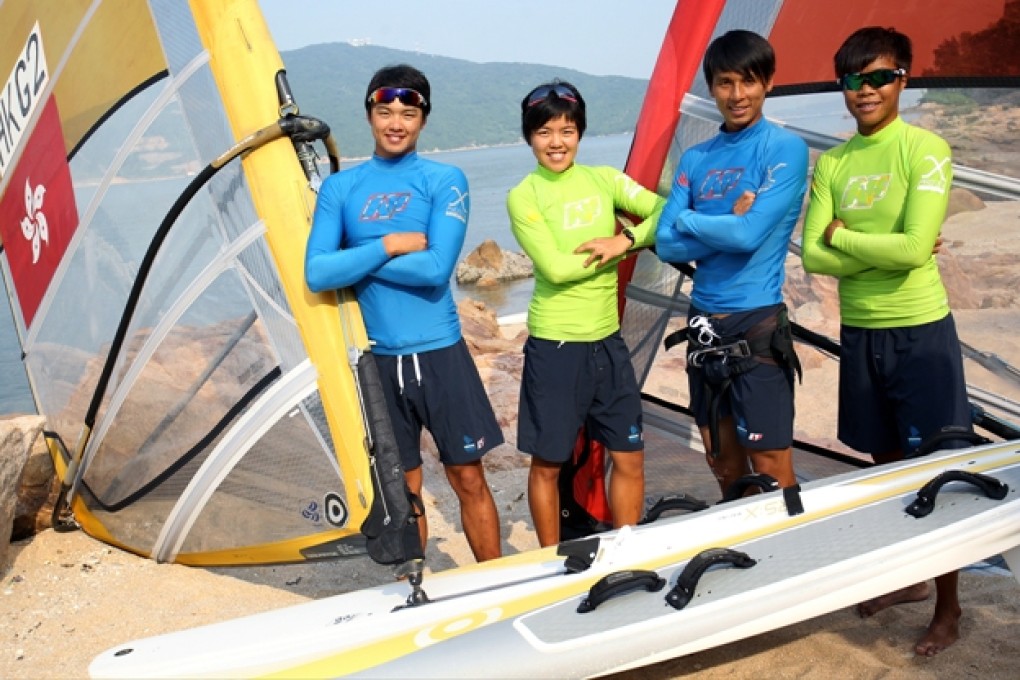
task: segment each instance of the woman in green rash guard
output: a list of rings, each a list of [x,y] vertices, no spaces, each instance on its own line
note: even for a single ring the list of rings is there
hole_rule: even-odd
[[[803,232],[802,259],[806,272],[836,276],[839,281],[841,324],[838,437],[844,444],[871,454],[877,464],[888,463],[914,454],[921,442],[947,427],[970,432],[971,420],[959,340],[935,257],[952,181],[951,151],[945,140],[899,118],[899,97],[906,85],[913,59],[910,38],[892,29],[868,26],[849,36],[833,58],[847,109],[857,122],[857,135],[823,154],[816,163]],[[915,645],[916,655],[933,656],[958,640],[960,612],[957,571],[936,578],[936,609],[926,632]],[[891,605],[928,598],[928,583],[922,582],[857,605],[860,616],[868,617]]]
[[[569,459],[581,426],[609,452],[612,462],[609,486],[609,502],[615,527],[637,524],[642,514],[644,495],[644,468],[641,400],[628,349],[621,337],[617,301],[617,263],[628,250],[654,244],[656,221],[665,201],[615,168],[577,165],[574,161],[586,125],[585,102],[576,88],[558,80],[535,87],[521,102],[523,133],[539,165],[509,193],[507,205],[514,236],[535,265],[535,286],[528,313],[529,337],[524,347],[525,363],[521,385],[517,448],[532,456],[528,485],[529,506],[541,546],[559,543],[559,505],[558,478],[562,465]],[[617,234],[614,214],[620,209],[645,220]]]

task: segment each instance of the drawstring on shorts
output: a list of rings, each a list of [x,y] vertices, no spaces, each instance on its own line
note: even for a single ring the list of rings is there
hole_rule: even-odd
[[[398,385],[400,389],[400,393],[403,394],[404,390],[404,385],[402,367],[402,360],[404,355],[397,355],[397,369]],[[415,373],[415,377],[417,385],[420,386],[422,380],[418,354],[416,353],[411,355],[413,362]]]

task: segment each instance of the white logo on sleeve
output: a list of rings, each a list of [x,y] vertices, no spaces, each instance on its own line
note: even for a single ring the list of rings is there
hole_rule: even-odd
[[[45,186],[40,184],[33,190],[30,185],[30,181],[26,179],[25,190],[25,196],[26,216],[21,219],[21,227],[24,238],[32,242],[33,264],[37,263],[41,254],[42,243],[48,244],[48,225],[46,217],[42,210],[44,197],[46,190]]]
[[[622,184],[625,195],[632,200],[637,197],[644,188],[630,177],[624,174],[616,175],[615,181]]]
[[[931,163],[932,168],[922,174],[918,182],[917,191],[932,191],[940,194],[944,194],[948,185],[948,180],[945,169],[950,162],[950,158],[944,157],[940,159],[930,155],[925,157],[923,161]]]
[[[461,192],[457,186],[451,186],[452,191],[457,194],[457,198],[449,203],[446,208],[445,215],[453,217],[464,223],[467,223],[468,207],[468,192]]]

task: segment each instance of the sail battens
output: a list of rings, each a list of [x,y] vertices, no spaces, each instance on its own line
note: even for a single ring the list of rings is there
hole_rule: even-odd
[[[372,501],[363,426],[349,366],[312,367],[309,345],[322,356],[345,355],[337,314],[304,291],[298,244],[309,226],[311,196],[290,142],[278,134],[227,157],[254,129],[244,123],[235,134],[228,110],[240,110],[260,130],[272,130],[279,116],[274,77],[282,64],[253,0],[167,1],[105,0],[57,6],[46,0],[8,0],[0,5],[0,34],[16,43],[0,44],[5,70],[14,64],[34,25],[51,75],[0,194],[0,205],[8,212],[23,211],[25,174],[44,187],[49,225],[67,237],[59,254],[42,241],[37,247],[52,269],[40,275],[18,232],[5,232],[0,268],[12,293],[30,386],[52,432],[50,442],[78,524],[92,535],[139,554],[197,564],[296,561],[350,552]],[[67,177],[63,195],[34,169],[42,158]],[[216,63],[230,65],[238,92],[217,81]],[[58,442],[77,440],[85,432],[75,452],[58,451]],[[237,25],[244,26],[243,53],[234,52]]]
[[[208,62],[208,55],[204,53],[192,62],[182,76],[168,79],[159,90],[155,98],[128,133],[93,190],[92,197],[82,214],[79,224],[68,246],[68,253],[78,253],[84,239],[88,237],[89,227],[106,198],[111,185],[118,177],[127,159],[136,152],[139,141],[174,98],[183,83]],[[68,270],[72,266],[71,257],[64,257],[57,268],[50,285],[39,306],[36,317],[39,322],[29,327],[24,343],[26,353],[30,352],[38,337],[39,329],[51,306],[53,298],[65,280]]]
[[[103,415],[95,427],[79,468],[82,474],[109,432],[130,392],[136,385],[142,372],[170,333],[187,311],[212,284],[214,280],[234,265],[234,260],[241,251],[259,239],[264,233],[264,226],[259,223],[232,243],[200,272],[159,320],[133,358],[129,366],[115,384],[115,388],[104,409]]]
[[[171,561],[181,549],[188,533],[218,487],[255,443],[279,420],[296,407],[301,400],[308,397],[316,388],[316,372],[310,362],[305,362],[294,370],[283,376],[254,403],[248,411],[222,439],[193,477],[168,515],[153,547],[152,556],[159,561]]]

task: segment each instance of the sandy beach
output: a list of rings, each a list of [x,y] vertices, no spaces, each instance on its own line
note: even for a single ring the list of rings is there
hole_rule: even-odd
[[[216,569],[204,569],[156,563],[99,543],[81,532],[59,533],[49,530],[12,547],[15,558],[3,578],[0,607],[4,633],[0,654],[0,677],[8,679],[85,678],[91,658],[112,646],[138,638],[260,612],[379,583],[392,578],[389,571],[362,557],[340,562]],[[962,638],[951,649],[931,659],[915,657],[911,649],[930,617],[932,601],[895,607],[863,621],[849,608],[726,646],[616,676],[620,680],[690,678],[695,679],[828,678],[877,679],[978,678],[1000,680],[1017,677],[1016,663],[1020,656],[1020,586],[1011,576],[996,567],[962,574]],[[535,547],[523,494],[524,470],[494,471],[490,475],[502,521],[505,553]],[[426,560],[433,570],[471,562],[470,554],[442,489],[425,497],[433,531]],[[485,677],[500,678],[498,668]]]

